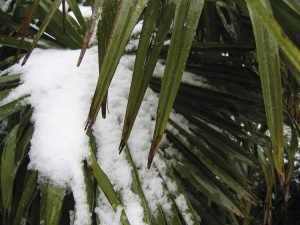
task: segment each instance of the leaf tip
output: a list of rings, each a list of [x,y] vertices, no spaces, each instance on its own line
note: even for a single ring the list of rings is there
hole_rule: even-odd
[[[118,152],[119,150],[119,154],[121,154],[124,148],[125,144],[125,140],[123,139],[122,139],[119,145]]]
[[[21,66],[24,66],[26,63],[31,53],[31,51],[27,53],[24,58],[22,62]]]

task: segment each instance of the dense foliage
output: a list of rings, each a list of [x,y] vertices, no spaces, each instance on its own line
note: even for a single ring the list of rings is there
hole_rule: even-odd
[[[76,19],[70,16],[64,7],[58,9],[61,4],[65,5],[65,0],[17,0],[10,3],[5,11],[0,10],[0,68],[4,70],[18,61],[25,64],[34,48],[62,48],[81,49],[78,66],[83,58],[93,33],[96,32],[99,52],[99,78],[87,121],[86,130],[91,139],[91,164],[84,163],[93,224],[100,224],[93,210],[97,205],[97,182],[115,210],[122,201],[97,163],[95,156],[96,149],[93,140],[93,126],[99,111],[106,117],[107,91],[122,54],[136,54],[136,59],[119,150],[126,149],[124,154],[131,154],[126,145],[137,114],[148,86],[160,94],[156,122],[148,163],[150,169],[155,152],[172,163],[168,165],[168,175],[178,183],[179,189],[189,200],[189,208],[194,216],[193,224],[211,225],[228,224],[300,224],[300,218],[297,212],[300,208],[298,162],[297,156],[299,132],[300,36],[300,3],[295,0],[123,0],[96,0],[79,3],[74,0],[66,0]],[[1,199],[0,215],[3,225],[20,224],[22,218],[27,218],[26,224],[40,224],[41,219],[47,224],[70,224],[68,211],[75,208],[72,193],[50,183],[38,185],[38,171],[28,171],[30,140],[35,128],[29,120],[33,110],[29,105],[22,105],[20,99],[0,106],[0,119],[2,123],[1,140]],[[157,218],[149,210],[142,188],[137,184],[137,192],[145,205],[145,221],[151,224],[185,224],[182,214],[175,204],[171,216],[159,209]],[[12,89],[19,85],[20,74],[0,75],[0,99],[4,99]],[[184,116],[190,124],[189,129],[169,117],[172,109]],[[80,11],[79,4],[90,5],[93,9],[91,19],[84,18]],[[152,76],[157,60],[166,65],[162,77]],[[159,146],[164,133],[169,141],[180,153],[169,152],[167,145]],[[195,74],[199,82],[180,81],[184,71]],[[140,40],[137,48],[124,50],[130,38]],[[140,35],[131,36],[133,28],[142,19],[143,25]],[[130,224],[123,210],[122,224]]]

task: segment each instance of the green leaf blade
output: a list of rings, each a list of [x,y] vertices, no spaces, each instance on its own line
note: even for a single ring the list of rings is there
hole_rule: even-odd
[[[201,13],[203,7],[204,1],[193,0],[187,1],[183,0],[178,2],[175,14],[174,28],[172,36],[165,69],[163,79],[157,111],[157,116],[155,129],[153,139],[148,158],[148,168],[150,168],[155,152],[158,148],[168,121],[169,116],[178,90],[183,73],[190,48],[192,44],[196,29]]]

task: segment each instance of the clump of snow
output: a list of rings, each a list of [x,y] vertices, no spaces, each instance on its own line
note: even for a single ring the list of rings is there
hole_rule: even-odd
[[[84,18],[90,18],[92,14],[92,10],[91,6],[87,6],[79,5],[79,8],[81,13]],[[69,11],[70,7],[67,2],[65,4],[66,10],[70,16],[72,16],[77,22],[77,20],[72,10]],[[62,3],[59,8],[60,12],[61,11],[63,10]]]
[[[187,225],[188,224],[193,224],[193,221],[192,221],[190,213],[188,211],[189,209],[185,198],[183,194],[180,194],[180,195],[176,197],[175,201],[178,206],[181,210],[185,221]]]
[[[126,45],[125,50],[126,53],[132,53],[136,51],[138,47],[139,41],[139,39],[130,39],[128,44]]]
[[[131,34],[131,38],[130,38],[128,43],[125,48],[125,52],[128,53],[132,53],[136,51],[138,47],[140,34],[142,29],[143,24],[143,20],[142,20],[138,22],[134,28]]]
[[[83,17],[87,18],[91,18],[90,17],[92,14],[92,8],[89,6],[87,6],[79,5],[79,8]]]
[[[19,72],[23,74],[21,80],[23,84],[13,91],[6,101],[18,98],[26,94],[30,94],[27,100],[34,108],[32,119],[35,131],[31,140],[31,148],[29,153],[30,159],[29,169],[38,170],[41,176],[51,180],[55,183],[59,185],[68,187],[72,189],[76,203],[76,213],[75,224],[81,225],[88,224],[90,217],[85,195],[85,187],[82,169],[82,161],[89,157],[88,138],[84,130],[84,126],[88,113],[90,102],[86,100],[92,98],[98,74],[97,67],[92,65],[97,61],[97,52],[95,48],[89,50],[89,54],[86,55],[86,61],[79,69],[74,65],[80,51],[68,50],[38,50],[34,51],[28,63],[23,67],[16,65],[8,69],[11,73]]]
[[[136,37],[136,38],[140,35],[142,28],[143,24],[143,20],[142,20],[138,22],[134,28],[131,35],[132,37]]]
[[[207,88],[213,89],[212,88],[208,83],[207,85],[207,79],[203,78],[205,77],[198,76],[192,73],[185,71],[183,73],[182,79],[181,81],[186,84],[192,85],[193,86],[197,86]],[[164,70],[165,66],[159,61],[156,65],[154,72],[154,77],[161,78],[163,77]]]
[[[110,206],[110,205],[103,192],[101,190],[99,193],[99,203],[101,203],[97,205],[100,205],[94,209],[96,210],[94,210],[102,224],[113,225],[121,225],[120,216],[121,216],[122,208],[120,207],[119,206],[116,212]]]
[[[0,9],[5,12],[7,11],[12,3],[12,0],[5,0],[7,1],[3,0],[0,0]]]

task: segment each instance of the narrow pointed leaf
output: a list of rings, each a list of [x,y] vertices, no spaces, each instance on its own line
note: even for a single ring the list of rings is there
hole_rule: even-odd
[[[107,0],[105,1],[104,1],[101,9],[102,11],[101,15],[101,19],[98,24],[97,32],[98,36],[98,62],[99,70],[100,72],[103,64],[103,62],[104,58],[107,51],[109,41],[111,37],[111,35],[112,29],[114,24],[119,3],[117,0]],[[106,116],[108,93],[106,93],[106,94],[101,105],[101,108],[102,118],[106,118]]]
[[[263,26],[262,19],[259,11],[256,11],[258,1],[253,2],[248,0],[249,5],[249,9],[256,41],[258,62],[259,62],[259,69],[263,94],[268,126],[271,136],[272,143],[273,157],[276,169],[282,181],[285,179],[284,164],[283,160],[284,156],[283,139],[283,118],[282,97],[281,76],[280,69],[279,54],[276,39],[278,40],[275,36],[271,36],[271,31],[265,26]],[[266,10],[265,13],[270,16],[270,12],[268,12],[264,5],[260,6]],[[299,65],[300,67],[300,60]]]
[[[160,12],[157,8],[159,8],[159,1],[151,0],[148,5],[145,14],[145,18],[142,29],[139,42],[132,80],[126,111],[122,133],[122,137],[119,149],[120,152],[127,142],[137,114],[148,86],[160,53],[174,15],[175,4],[172,2],[168,2],[165,4]],[[155,27],[156,23],[158,23],[158,27]]]
[[[293,64],[295,68],[298,72],[300,75],[300,51],[298,47],[289,39],[287,35],[283,30],[278,23],[274,18],[270,12],[261,2],[261,0],[260,1],[256,0],[249,0],[245,1],[247,2],[249,9],[253,12],[251,18],[253,18],[253,14],[256,18],[257,22],[253,21],[256,23],[260,23],[260,25],[263,25],[266,30],[270,33],[277,42],[280,48],[283,52],[289,61]]]
[[[173,32],[171,40],[170,47],[167,58],[165,70],[164,72],[157,113],[156,124],[151,147],[148,158],[148,168],[150,168],[155,152],[158,148],[168,121],[169,116],[179,87],[189,52],[190,48],[192,44],[196,29],[203,6],[204,1],[200,0],[181,0],[177,2]]]
[[[124,0],[120,2],[119,10],[117,13],[116,21],[115,21],[111,36],[112,37],[109,42],[106,54],[104,58],[102,68],[101,68],[95,93],[93,98],[88,117],[86,127],[87,132],[90,131],[95,121],[112,79],[126,44],[134,27],[143,11],[148,1],[149,0]]]

